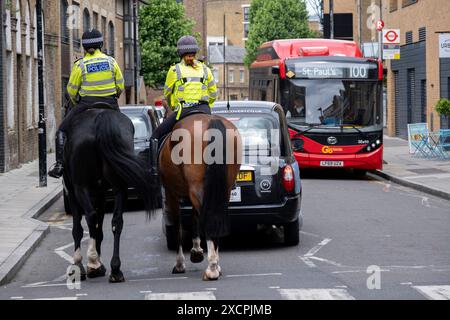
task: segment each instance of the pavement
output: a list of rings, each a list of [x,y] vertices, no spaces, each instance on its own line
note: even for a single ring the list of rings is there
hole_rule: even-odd
[[[0,286],[10,282],[28,257],[39,244],[49,231],[49,225],[36,219],[61,197],[63,188],[61,179],[47,178],[47,187],[39,187],[39,161],[35,160],[9,172],[0,174]],[[426,159],[410,155],[407,141],[401,139],[384,136],[384,162],[383,169],[370,174],[379,179],[383,179],[439,197],[450,200],[450,160],[442,161]],[[48,167],[54,163],[54,154],[49,154],[47,158]]]

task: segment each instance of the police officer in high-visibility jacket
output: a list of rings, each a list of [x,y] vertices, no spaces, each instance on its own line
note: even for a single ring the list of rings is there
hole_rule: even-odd
[[[199,49],[196,39],[192,36],[182,36],[177,43],[177,51],[182,60],[175,65],[170,67],[168,71],[164,88],[164,97],[170,107],[174,112],[153,132],[151,140],[152,168],[152,173],[156,176],[157,168],[157,157],[158,141],[167,134],[171,132],[177,121],[185,117],[194,112],[202,112],[207,114],[211,114],[211,109],[217,97],[217,87],[211,70],[203,63],[194,58]]]
[[[103,44],[103,36],[98,30],[94,29],[83,33],[82,40],[82,45],[86,53],[84,57],[75,62],[67,87],[67,91],[74,106],[67,114],[60,126],[56,136],[56,163],[52,169],[48,173],[51,177],[58,178],[62,176],[63,172],[63,153],[65,136],[64,132],[74,116],[88,109],[97,107],[94,104],[98,102],[106,103],[112,109],[119,111],[119,108],[117,100],[124,89],[124,80],[120,68],[115,59],[101,52]],[[105,104],[100,107],[104,108]]]

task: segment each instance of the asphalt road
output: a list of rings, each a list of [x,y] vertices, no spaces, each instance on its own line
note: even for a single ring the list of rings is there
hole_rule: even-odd
[[[207,261],[192,265],[187,251],[187,273],[173,276],[171,271],[175,261],[175,253],[167,250],[161,226],[161,215],[147,222],[144,213],[138,209],[125,213],[121,245],[122,270],[127,281],[120,284],[109,284],[106,277],[88,280],[81,283],[81,289],[69,289],[66,284],[65,273],[73,252],[70,217],[64,215],[62,201],[59,201],[40,218],[51,224],[51,231],[27,261],[13,281],[0,289],[0,299],[206,299],[248,300],[311,299],[450,299],[450,202],[382,181],[370,178],[358,179],[347,172],[328,173],[304,172],[302,177],[304,222],[299,247],[283,247],[280,230],[270,229],[225,240],[220,249],[220,259],[223,275],[218,281],[208,282],[200,280]],[[109,263],[112,251],[111,214],[105,217],[102,259],[109,272]],[[82,244],[84,257],[88,239],[87,228],[84,222],[85,238]]]

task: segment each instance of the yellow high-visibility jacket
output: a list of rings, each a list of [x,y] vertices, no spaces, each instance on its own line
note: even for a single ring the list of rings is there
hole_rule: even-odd
[[[181,107],[185,104],[197,103],[201,101],[208,103],[211,109],[217,97],[217,88],[215,80],[211,71],[206,65],[196,60],[194,62],[194,66],[187,66],[183,60],[181,62],[173,66],[171,66],[167,74],[164,90],[164,95],[173,111],[181,111]]]
[[[99,97],[116,95],[118,97],[124,89],[124,80],[120,68],[114,58],[103,53],[98,49],[92,54],[87,53],[83,58],[76,61],[73,67],[67,88],[69,94],[72,102],[77,103],[79,97],[90,96],[95,96]]]

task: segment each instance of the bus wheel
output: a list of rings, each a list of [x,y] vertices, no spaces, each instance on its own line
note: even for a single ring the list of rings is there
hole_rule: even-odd
[[[353,172],[356,177],[362,178],[366,176],[367,172],[367,170],[355,169],[354,168]]]

